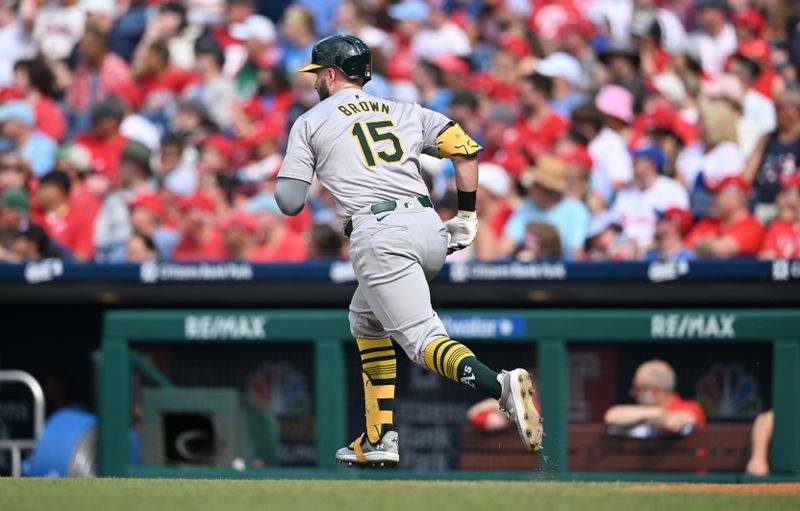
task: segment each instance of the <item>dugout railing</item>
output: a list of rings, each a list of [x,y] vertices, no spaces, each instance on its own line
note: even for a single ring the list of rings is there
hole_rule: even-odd
[[[249,478],[381,478],[619,480],[742,482],[751,480],[740,473],[574,472],[568,465],[568,374],[567,345],[604,342],[623,343],[718,343],[722,347],[730,343],[768,343],[772,350],[772,404],[776,418],[771,453],[772,476],[757,481],[800,481],[800,310],[745,310],[741,309],[663,310],[442,310],[441,316],[509,318],[515,334],[504,338],[503,342],[536,344],[541,405],[547,434],[537,471],[461,471],[427,472],[402,470],[380,471],[350,469],[336,464],[332,454],[346,442],[347,402],[345,344],[352,343],[346,311],[337,310],[117,310],[105,314],[99,375],[99,473],[103,476],[126,477]],[[131,345],[263,343],[312,343],[316,431],[316,466],[311,468],[276,467],[239,470],[228,468],[137,466],[129,463],[129,428],[131,420],[131,371],[137,371],[153,381],[161,378],[131,349]]]

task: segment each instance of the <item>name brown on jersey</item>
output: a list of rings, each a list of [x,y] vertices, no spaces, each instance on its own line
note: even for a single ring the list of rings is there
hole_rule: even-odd
[[[336,108],[341,112],[348,117],[357,113],[377,112],[389,114],[390,110],[388,104],[372,100],[366,101],[352,102],[341,105]]]

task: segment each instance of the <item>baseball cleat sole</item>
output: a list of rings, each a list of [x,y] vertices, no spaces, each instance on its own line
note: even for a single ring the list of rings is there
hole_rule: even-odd
[[[514,402],[513,412],[514,416],[512,418],[517,427],[520,438],[528,450],[535,451],[541,450],[544,436],[543,425],[543,419],[535,408],[533,398],[534,390],[532,381],[529,373],[523,369],[515,369],[511,373],[509,380],[511,387],[511,396]]]

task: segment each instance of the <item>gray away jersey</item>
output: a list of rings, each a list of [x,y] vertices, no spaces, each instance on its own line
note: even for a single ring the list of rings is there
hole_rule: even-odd
[[[344,89],[326,99],[298,118],[290,131],[286,156],[277,177],[297,179],[310,183],[315,172],[321,184],[335,196],[339,217],[346,219],[365,206],[406,197],[425,196],[428,192],[420,174],[420,153],[438,156],[436,139],[441,130],[451,121],[443,115],[423,108],[416,104],[395,102],[371,96],[358,89]]]

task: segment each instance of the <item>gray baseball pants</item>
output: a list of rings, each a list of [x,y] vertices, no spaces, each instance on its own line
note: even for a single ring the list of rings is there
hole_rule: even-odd
[[[354,337],[376,339],[392,336],[413,362],[424,366],[424,349],[431,341],[448,336],[444,325],[432,307],[428,283],[441,269],[445,260],[448,240],[445,226],[434,209],[424,207],[415,199],[397,200],[397,208],[393,211],[375,214],[366,206],[352,216],[353,230],[351,235],[350,258],[359,284],[350,304],[349,318],[351,331]]]

